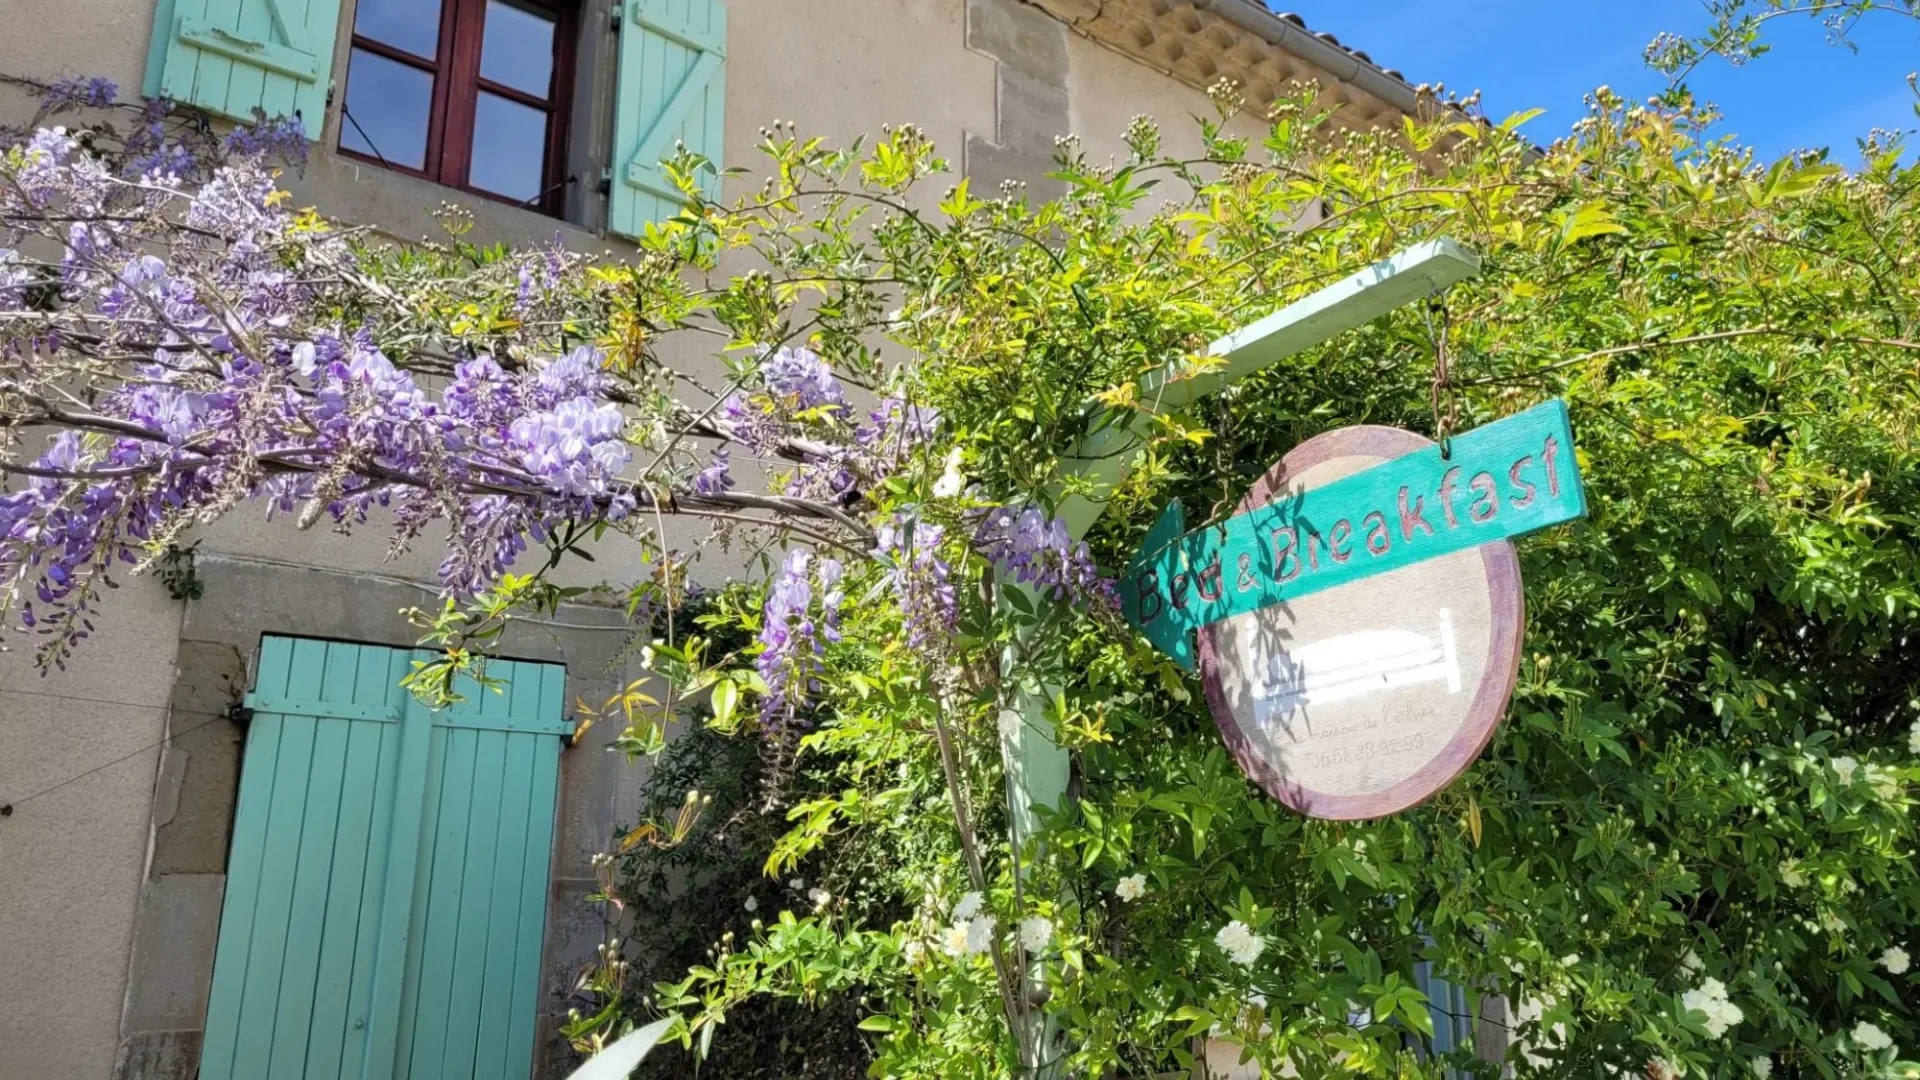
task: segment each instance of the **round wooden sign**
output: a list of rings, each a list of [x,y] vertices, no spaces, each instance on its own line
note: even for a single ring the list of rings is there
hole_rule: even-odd
[[[1519,568],[1513,544],[1503,539],[1452,552],[1210,623],[1197,630],[1199,664],[1212,713],[1238,764],[1271,795],[1310,817],[1344,820],[1377,818],[1413,806],[1452,782],[1483,750],[1504,713],[1516,680],[1524,614]],[[1356,426],[1322,434],[1293,449],[1245,496],[1236,512],[1244,513],[1433,445],[1422,436],[1390,427]],[[1399,542],[1396,522],[1384,514],[1350,523],[1352,546]]]

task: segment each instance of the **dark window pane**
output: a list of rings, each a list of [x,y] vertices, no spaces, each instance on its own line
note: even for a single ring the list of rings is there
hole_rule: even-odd
[[[469,181],[471,186],[519,201],[530,200],[541,194],[543,185],[548,115],[543,111],[482,91],[477,96],[472,159]]]
[[[481,74],[484,79],[542,98],[549,97],[554,53],[555,23],[553,17],[496,0],[488,0],[482,48]]]
[[[359,0],[355,14],[355,32],[430,60],[436,56],[441,16],[441,0]]]
[[[389,164],[417,169],[424,167],[433,81],[431,74],[361,49],[354,49],[351,54],[340,146],[383,160]]]

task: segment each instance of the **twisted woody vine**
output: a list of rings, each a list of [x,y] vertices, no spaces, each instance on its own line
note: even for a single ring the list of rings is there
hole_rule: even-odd
[[[1920,771],[1920,176],[1897,133],[1874,132],[1850,168],[1826,152],[1763,160],[1725,138],[1678,78],[1704,55],[1752,51],[1737,3],[1710,35],[1659,43],[1675,88],[1646,103],[1597,89],[1573,130],[1542,148],[1525,115],[1494,121],[1436,91],[1395,131],[1338,130],[1311,85],[1266,104],[1220,84],[1191,132],[1135,118],[1116,161],[1058,145],[1057,192],[975,189],[909,124],[843,147],[774,124],[721,203],[700,196],[709,162],[684,151],[665,165],[688,202],[621,259],[479,243],[454,207],[438,240],[403,245],[297,205],[279,184],[306,149],[298,126],[268,120],[220,135],[160,102],[130,104],[104,79],[42,86],[42,112],[0,152],[0,565],[11,641],[54,679],[115,612],[116,590],[238,513],[440,551],[444,604],[415,616],[443,658],[414,672],[416,693],[444,696],[513,619],[578,600],[627,603],[649,678],[596,709],[632,756],[656,755],[688,725],[756,746],[769,764],[757,806],[786,821],[762,868],[783,899],[716,913],[708,960],[658,985],[628,985],[619,941],[581,978],[570,1038],[586,1052],[658,1017],[694,1056],[758,1000],[854,1004],[871,1075],[1147,1077],[1191,1070],[1210,1044],[1278,1076],[1920,1076],[1911,953],[1920,907],[1913,787]],[[1164,506],[1179,497],[1194,528],[1222,523],[1274,460],[1325,431],[1365,423],[1433,434],[1436,350],[1452,358],[1442,392],[1466,429],[1564,399],[1587,513],[1512,542],[1526,586],[1525,637],[1504,722],[1451,786],[1376,820],[1317,821],[1265,796],[1222,745],[1198,679],[1127,623],[1117,584]],[[1412,245],[1444,235],[1480,252],[1483,272],[1439,297],[1446,319],[1402,309],[1186,407],[1159,412],[1141,380],[1173,361],[1176,381],[1215,373],[1206,343]],[[1072,797],[1012,844],[1001,748],[1024,694],[1073,761]],[[1134,467],[1082,542],[1056,512],[1086,490],[1067,457],[1090,429],[1119,415],[1143,432]],[[1507,1027],[1496,1047],[1437,1035],[1420,963]],[[1475,526],[1467,474],[1426,505],[1428,530]],[[662,844],[708,827],[696,796],[676,821],[635,831]],[[555,577],[587,558],[609,584],[592,595]],[[748,566],[722,586],[703,558]],[[624,902],[609,856],[601,902]]]

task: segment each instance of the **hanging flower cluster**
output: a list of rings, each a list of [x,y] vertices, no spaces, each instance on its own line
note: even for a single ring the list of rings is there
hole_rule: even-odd
[[[763,621],[758,640],[762,648],[755,665],[766,685],[760,713],[761,724],[770,730],[781,730],[794,722],[809,699],[818,691],[824,644],[840,641],[839,610],[844,598],[839,586],[844,576],[844,565],[832,558],[820,558],[816,564],[810,552],[800,548],[790,552],[769,587],[763,609]],[[812,611],[815,585],[820,593],[820,618],[816,623]]]
[[[326,320],[342,306],[370,299],[357,252],[341,237],[299,221],[275,190],[266,157],[280,143],[300,140],[297,127],[269,124],[235,130],[227,146],[237,156],[193,189],[161,159],[133,182],[63,128],[42,128],[0,164],[0,214],[10,245],[33,236],[53,243],[58,263],[36,261],[18,247],[0,247],[0,313],[12,315],[0,344],[0,405],[15,433],[52,429],[55,435],[6,467],[25,480],[0,497],[0,597],[42,639],[41,658],[55,666],[92,631],[91,613],[115,563],[135,564],[184,528],[253,498],[276,512],[348,528],[385,509],[403,543],[438,518],[450,526],[441,580],[454,593],[482,590],[564,522],[623,518],[654,490],[623,474],[634,458],[629,426],[598,348],[580,347],[553,357],[475,355],[450,361],[432,381],[395,362],[364,322],[352,331]],[[712,502],[731,499],[723,456],[689,495]],[[60,102],[111,100],[107,87],[64,87]],[[526,259],[542,278],[557,278],[555,250]],[[128,147],[128,161],[166,151],[157,144]]]
[[[909,649],[923,651],[942,639],[953,629],[957,616],[957,599],[948,562],[938,553],[946,532],[941,526],[898,514],[893,521],[878,528],[875,552],[889,562],[884,584],[900,607]]]
[[[1060,518],[1049,518],[1036,507],[1000,507],[985,512],[976,528],[974,544],[1006,576],[1056,600],[1068,597],[1112,599],[1112,582],[1099,574],[1084,542],[1075,543]]]
[[[1682,997],[1682,1005],[1687,1011],[1700,1013],[1703,1018],[1703,1024],[1711,1038],[1720,1038],[1732,1027],[1741,1023],[1744,1019],[1743,1011],[1729,1000],[1725,985],[1718,979],[1707,977],[1698,988],[1687,990]]]

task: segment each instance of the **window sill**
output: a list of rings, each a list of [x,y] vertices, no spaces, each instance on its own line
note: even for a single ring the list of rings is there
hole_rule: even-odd
[[[628,242],[562,219],[476,193],[453,188],[345,154],[334,148],[310,143],[310,159],[303,170],[289,170],[281,180],[299,205],[312,205],[326,216],[374,228],[400,241],[445,240],[446,234],[432,213],[444,204],[456,204],[472,212],[473,228],[466,238],[481,244],[500,242],[520,246],[550,243],[558,229],[565,247],[574,250],[632,250]]]

